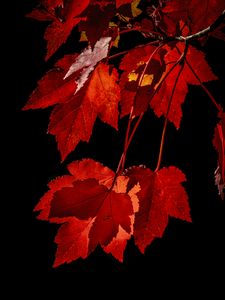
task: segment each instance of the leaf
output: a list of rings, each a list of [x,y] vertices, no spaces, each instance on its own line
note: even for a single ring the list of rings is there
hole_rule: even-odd
[[[50,122],[48,130],[51,134],[55,135],[57,140],[62,159],[63,161],[69,153],[74,150],[77,145],[80,141],[89,141],[96,118],[100,117],[102,121],[117,129],[118,123],[118,103],[120,99],[120,90],[117,84],[118,75],[115,69],[109,75],[109,66],[101,63],[97,66],[91,76],[85,84],[80,90],[76,91],[77,84],[84,84],[88,77],[101,54],[94,53],[88,61],[88,56],[85,55],[86,60],[82,60],[82,55],[78,56],[76,61],[69,70],[70,74],[67,73],[69,67],[76,56],[67,56],[58,62],[53,70],[46,74],[43,79],[38,82],[38,87],[33,93],[24,109],[44,108],[54,104],[58,104],[54,109],[50,117]],[[80,69],[82,69],[80,77],[75,75],[79,75]],[[89,66],[89,61],[93,65]],[[76,85],[75,78],[78,80]],[[88,66],[86,70],[84,66]]]
[[[133,0],[131,4],[131,8],[133,17],[135,17],[139,16],[142,12],[142,10],[138,8],[139,4],[140,4],[141,0]]]
[[[56,267],[64,263],[69,263],[79,258],[86,258],[88,254],[88,236],[92,223],[93,222],[89,220],[85,221],[81,221],[75,218],[71,218],[69,222],[64,223],[59,229],[57,234],[55,238],[55,242],[58,246],[53,267]]]
[[[104,37],[106,38],[101,38],[95,45],[93,51],[90,46],[84,50],[75,60],[75,61],[70,67],[64,78],[65,79],[71,75],[75,72],[82,70],[81,73],[80,77],[76,80],[77,84],[77,88],[76,92],[78,92],[88,79],[88,78],[90,74],[94,69],[97,63],[107,57],[108,53],[109,43],[111,39],[110,37]]]
[[[182,1],[176,0],[171,0],[166,3],[165,9],[164,7],[163,11],[163,15],[164,14],[171,19],[176,23],[179,23],[180,19],[184,21],[184,23],[188,24],[190,28],[190,33],[192,34],[204,29],[211,25],[221,14],[225,8],[224,0],[207,0],[203,1],[199,0],[186,0]]]
[[[72,0],[63,2],[63,7],[60,3],[63,1],[42,1],[42,6],[39,8],[37,8],[27,16],[43,21],[45,20],[53,22],[47,27],[44,38],[47,40],[47,49],[46,60],[50,58],[67,39],[73,28],[83,19],[80,15],[86,9],[89,4],[90,0]],[[58,6],[58,10],[54,10],[55,6]],[[60,6],[57,5],[60,4]]]
[[[118,74],[114,69],[110,75],[109,72],[109,67],[101,62],[96,68],[88,81],[85,85],[79,92],[72,96],[70,101],[56,106],[51,115],[48,132],[55,135],[61,155],[63,161],[71,151],[73,151],[80,141],[84,141],[88,142],[97,116],[104,122],[117,129],[118,123],[118,103],[120,99],[120,91],[116,82]]]
[[[185,175],[178,169],[172,166],[168,168],[163,168],[156,172],[154,172],[147,168],[139,167],[134,167],[128,170],[126,174],[130,179],[129,183],[132,185],[138,182],[140,185],[141,190],[137,194],[139,201],[139,210],[135,215],[134,236],[135,242],[142,253],[148,245],[152,242],[154,238],[161,238],[169,221],[169,217],[173,217],[190,222],[191,222],[190,211],[188,201],[188,197],[181,183],[185,181]]]
[[[218,187],[219,195],[220,195],[222,199],[224,199],[225,181],[225,113],[222,113],[220,117],[221,117],[220,121],[217,125],[215,129],[214,134],[213,144],[218,154],[218,166],[215,172],[215,182]]]
[[[151,101],[150,105],[153,110],[158,117],[162,116],[162,115],[166,116],[175,80],[177,78],[180,66],[178,65],[170,74],[164,82],[163,80],[164,76],[170,70],[173,65],[171,62],[176,62],[179,58],[183,50],[184,45],[178,42],[177,46],[179,51],[175,48],[171,49],[168,47],[166,47],[167,53],[164,57],[166,67],[166,71],[160,80],[163,82],[160,88]],[[185,63],[183,70],[179,78],[174,94],[170,108],[168,119],[174,124],[177,129],[180,127],[180,123],[182,118],[182,104],[184,103],[186,95],[188,91],[188,84],[196,85],[200,84],[191,71],[186,62]],[[216,80],[217,78],[212,72],[206,61],[205,62],[204,54],[200,51],[191,46],[189,46],[186,58],[188,62],[191,62],[191,65],[198,76],[202,82],[206,82],[212,80]]]
[[[107,36],[108,34],[109,27],[109,23],[112,18],[115,14],[116,12],[115,8],[115,4],[113,0],[101,1],[91,0],[89,6],[87,10],[87,16],[86,20],[80,23],[79,27],[81,31],[85,31],[91,46],[92,48],[98,40],[103,36]]]
[[[57,62],[54,68],[47,73],[38,83],[38,87],[34,90],[23,110],[30,109],[45,108],[54,104],[67,102],[75,92],[77,87],[77,84],[75,80],[77,73],[74,73],[75,77],[73,76],[63,80],[69,68],[74,61],[78,55],[77,54],[73,55],[67,55],[62,59]]]
[[[133,115],[138,115],[146,110],[148,106],[149,102],[154,91],[153,87],[157,84],[160,79],[164,69],[163,62],[161,58],[162,52],[161,52],[153,58],[146,71],[143,79],[141,83],[139,83],[140,79],[145,67],[147,62],[154,51],[155,51],[156,47],[152,46],[147,46],[137,49],[130,50],[128,54],[124,56],[119,68],[124,71],[120,79],[121,95],[121,117],[122,117],[130,113],[131,107],[134,106]]]
[[[128,239],[130,238],[132,230],[132,224],[131,217],[134,213],[133,209],[132,198],[135,200],[135,194],[139,189],[134,189],[128,193],[127,188],[128,178],[124,176],[119,176],[115,182],[115,186],[111,189],[113,179],[115,175],[113,171],[90,159],[86,159],[68,165],[71,175],[64,176],[53,181],[49,185],[50,189],[43,197],[40,201],[35,210],[41,210],[40,218],[56,223],[64,223],[58,232],[55,241],[58,245],[55,262],[54,266],[77,259],[81,257],[85,258],[100,244],[107,253],[111,253],[119,259],[122,259],[124,248]]]
[[[183,43],[177,43],[176,46],[171,48],[166,45],[153,56],[151,61],[145,72],[141,83],[140,79],[147,62],[154,51],[157,48],[153,46],[148,46],[138,49],[131,50],[124,58],[121,63],[120,69],[124,71],[120,79],[121,95],[121,117],[122,117],[130,113],[132,105],[134,106],[133,115],[138,115],[146,111],[149,103],[155,114],[159,117],[163,115],[166,116],[171,95],[179,70],[179,64],[164,81],[164,78],[173,66],[179,59],[184,49]],[[186,63],[179,79],[172,101],[168,118],[177,128],[179,128],[182,116],[182,105],[184,102],[188,89],[188,84],[192,84],[199,85],[199,82],[192,73]],[[217,78],[212,72],[205,59],[203,53],[191,46],[189,46],[186,58],[191,64],[194,70],[200,78],[203,83],[211,80],[216,80]]]

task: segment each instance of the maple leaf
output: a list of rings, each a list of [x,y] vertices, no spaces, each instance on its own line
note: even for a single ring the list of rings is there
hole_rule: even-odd
[[[70,101],[56,106],[51,115],[48,129],[51,134],[55,135],[61,155],[63,161],[71,151],[73,151],[80,141],[84,141],[88,142],[97,116],[104,122],[117,129],[118,123],[118,103],[120,99],[120,91],[118,86],[116,83],[118,74],[115,69],[110,75],[109,72],[109,67],[101,62],[96,68],[88,81],[82,89],[72,97]]]
[[[158,171],[154,172],[147,168],[139,167],[134,167],[128,170],[126,174],[130,179],[130,184],[132,185],[139,182],[141,189],[137,194],[139,201],[139,210],[135,215],[134,236],[135,242],[142,253],[148,245],[152,242],[154,238],[161,238],[168,223],[169,217],[173,217],[190,222],[191,222],[190,212],[187,195],[184,188],[181,183],[185,181],[185,176],[180,170],[172,166],[168,168],[163,168]]]
[[[163,14],[169,19],[162,18],[166,24],[168,29],[171,27],[171,20],[178,24],[180,20],[187,24],[190,28],[190,33],[192,34],[204,29],[211,25],[221,14],[225,8],[224,0],[208,0],[204,1],[198,0],[186,0],[182,1],[176,0],[171,0],[166,2],[166,6],[162,10]]]
[[[57,234],[55,238],[55,243],[58,245],[54,263],[52,267],[56,267],[64,263],[69,263],[79,258],[86,258],[88,254],[88,236],[92,223],[93,222],[89,220],[85,221],[81,221],[75,218],[71,218],[71,220],[63,224],[59,229]]]
[[[162,80],[168,71],[172,68],[173,64],[170,62],[175,62],[179,60],[180,55],[183,51],[184,46],[182,43],[178,43],[177,45],[179,52],[176,47],[171,49],[167,46],[165,46],[167,53],[163,58],[166,66],[166,70],[163,75],[160,81],[163,82],[161,86],[156,93],[150,102],[150,106],[158,117],[167,115],[168,108],[173,88],[180,69],[179,65],[172,71],[165,81]],[[193,74],[186,62],[184,62],[184,66],[177,83],[170,107],[168,118],[175,126],[178,129],[180,126],[182,115],[182,104],[184,103],[186,95],[188,91],[188,84],[197,85],[201,84],[199,82]],[[200,51],[191,46],[189,46],[186,56],[186,60],[190,63],[195,72],[202,82],[207,82],[211,80],[216,80],[217,78],[212,72],[204,57],[204,54]]]
[[[78,55],[77,54],[73,55],[67,55],[56,63],[54,68],[47,73],[38,83],[38,87],[34,90],[23,110],[30,109],[45,108],[52,105],[59,103],[67,102],[70,98],[75,92],[77,87],[77,84],[74,76],[63,80],[69,68],[74,61]],[[74,73],[75,77],[77,74]]]
[[[101,38],[95,45],[93,51],[91,47],[86,48],[76,59],[75,61],[70,67],[64,78],[66,79],[68,77],[75,72],[82,70],[81,73],[80,77],[76,80],[77,84],[77,88],[76,93],[81,88],[88,79],[88,78],[90,74],[94,69],[97,63],[107,57],[109,45],[109,43],[111,39],[110,37],[104,37],[106,38]]]
[[[159,52],[154,55],[146,70],[142,80],[140,81],[143,71],[149,58],[156,49],[154,46],[147,46],[140,49],[131,50],[124,58],[121,63],[120,69],[124,71],[120,79],[121,95],[121,117],[122,117],[130,113],[132,105],[134,108],[133,115],[138,115],[141,113],[146,111],[149,103],[157,116],[159,117],[163,115],[166,116],[174,83],[179,72],[179,64],[175,69],[171,71],[170,75],[164,80],[164,78],[179,58],[184,49],[183,43],[177,43],[176,47],[163,46]],[[188,84],[196,85],[200,84],[191,71],[186,62],[175,90],[169,112],[168,119],[178,128],[179,128],[182,115],[182,104],[184,103],[185,97],[188,91]],[[206,61],[202,52],[191,46],[189,46],[186,58],[191,64],[194,70],[203,83],[212,80],[216,80],[217,78],[212,72]]]
[[[121,62],[120,69],[124,71],[120,79],[121,95],[121,99],[120,103],[121,107],[121,117],[129,114],[132,106],[134,106],[133,115],[137,115],[146,110],[152,95],[153,95],[154,89],[153,87],[157,84],[160,79],[164,69],[163,61],[161,57],[164,53],[160,52],[154,57],[146,70],[142,80],[140,81],[141,76],[150,56],[155,51],[156,47],[151,45],[136,49],[130,50],[128,54],[124,56],[123,60]]]
[[[116,13],[114,0],[102,1],[91,0],[87,10],[87,12],[86,16],[87,16],[86,20],[80,23],[79,27],[81,31],[85,31],[89,42],[92,48],[98,40],[103,36],[105,36],[110,33],[109,32],[109,23],[112,18],[115,14]]]
[[[118,119],[118,103],[120,99],[120,92],[118,84],[117,86],[118,75],[115,69],[109,75],[109,66],[102,63],[98,65],[84,86],[80,89],[88,77],[97,62],[105,55],[106,51],[102,50],[100,53],[92,52],[87,55],[88,51],[84,51],[84,55],[67,56],[58,62],[53,70],[47,73],[39,83],[38,87],[33,93],[24,109],[44,108],[54,104],[58,104],[54,109],[50,117],[50,122],[48,131],[56,137],[63,161],[70,152],[74,150],[77,145],[81,140],[88,142],[97,116],[104,122],[117,129]],[[71,63],[77,57],[74,63],[71,67]],[[79,75],[80,69],[83,69],[80,76]],[[76,85],[75,78],[78,78]],[[79,88],[76,90],[77,84]]]
[[[64,225],[58,231],[55,241],[58,245],[55,262],[54,266],[77,259],[81,257],[85,258],[100,244],[107,253],[112,253],[117,259],[122,259],[124,247],[132,232],[132,225],[131,216],[134,214],[132,200],[135,196],[137,189],[131,193],[127,193],[127,185],[129,178],[119,175],[112,190],[112,182],[115,175],[113,171],[90,159],[87,159],[70,164],[68,167],[72,175],[67,175],[52,181],[49,185],[50,190],[44,195],[35,209],[37,211],[41,211],[39,218]]]
[[[225,179],[225,113],[221,113],[220,117],[222,117],[220,121],[217,125],[215,129],[214,134],[213,144],[218,153],[218,166],[215,172],[215,182],[218,187],[219,195],[220,195],[222,199],[224,199]]]
[[[84,17],[80,17],[81,13],[86,9],[89,4],[90,0],[73,0],[69,1],[64,1],[62,6],[62,1],[43,1],[42,4],[44,5],[36,9],[27,16],[42,21],[46,20],[47,21],[51,21],[51,24],[47,28],[44,37],[47,41],[47,49],[46,60],[50,58],[67,39],[72,30]],[[57,10],[53,10],[56,6],[60,8]]]

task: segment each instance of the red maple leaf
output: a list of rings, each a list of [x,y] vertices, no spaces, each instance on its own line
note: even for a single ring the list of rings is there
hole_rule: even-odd
[[[120,79],[121,95],[121,117],[129,114],[132,106],[134,107],[133,115],[137,115],[146,110],[154,91],[154,86],[157,84],[161,77],[164,69],[163,60],[161,57],[164,54],[160,51],[155,55],[151,62],[148,66],[141,81],[141,77],[143,72],[148,61],[150,57],[157,48],[154,46],[147,46],[137,49],[130,50],[128,54],[123,58],[120,65],[120,69],[124,71]]]
[[[140,185],[141,190],[137,194],[139,201],[139,210],[135,215],[134,236],[135,242],[142,253],[148,245],[152,242],[154,238],[160,237],[161,238],[168,223],[169,217],[174,217],[183,220],[191,222],[190,212],[187,195],[184,188],[181,183],[185,181],[185,176],[180,170],[175,167],[163,168],[161,170],[154,172],[147,168],[139,167],[133,167],[127,171],[126,175],[130,177],[130,184],[132,185],[138,182]]]
[[[58,245],[58,249],[56,255],[55,266],[67,262],[83,257],[87,257],[96,247],[99,244],[108,252],[112,253],[117,259],[122,259],[124,249],[132,231],[132,222],[131,218],[134,212],[132,200],[138,190],[128,193],[127,188],[128,178],[124,176],[119,176],[116,181],[115,185],[112,189],[112,182],[115,175],[113,171],[90,159],[72,163],[68,167],[72,175],[64,176],[53,181],[49,185],[50,190],[45,194],[35,209],[37,211],[41,211],[39,218],[60,224],[65,223],[59,230],[55,240]]]
[[[134,107],[133,115],[137,115],[146,111],[149,103],[155,114],[159,117],[163,115],[166,116],[169,107],[168,119],[179,129],[182,116],[182,108],[188,89],[188,84],[199,85],[200,83],[193,74],[185,60],[184,66],[175,90],[170,107],[169,106],[173,88],[180,69],[180,63],[174,68],[173,66],[179,59],[184,50],[184,43],[177,43],[176,47],[164,46],[153,56],[151,61],[145,70],[145,66],[156,47],[152,46],[147,46],[140,49],[131,50],[124,58],[121,63],[120,67],[124,72],[121,77],[120,83],[121,89],[121,116],[129,114],[132,106]],[[186,56],[186,60],[190,63],[194,71],[203,83],[212,80],[218,79],[212,72],[206,61],[202,52],[189,45]],[[143,70],[146,72],[142,76]],[[141,75],[143,78],[140,83]],[[166,73],[170,73],[167,77]]]
[[[225,115],[210,93],[201,83],[216,79],[205,59],[203,52],[190,45],[190,41],[195,39],[201,41],[211,35],[224,39],[222,32],[224,24],[214,25],[208,28],[214,22],[223,20],[221,14],[225,7],[224,0],[188,0],[136,1],[126,0],[40,0],[40,6],[32,11],[28,16],[50,23],[46,30],[47,50],[46,59],[53,55],[66,40],[74,27],[79,23],[79,29],[85,32],[90,45],[79,54],[67,55],[56,63],[55,67],[40,80],[24,109],[34,109],[55,106],[51,114],[48,132],[56,137],[62,160],[66,158],[69,153],[74,150],[80,141],[88,143],[97,117],[114,128],[118,128],[119,103],[121,108],[120,117],[130,114],[125,138],[124,149],[116,173],[99,163],[91,159],[76,161],[68,165],[69,174],[57,178],[49,183],[49,189],[34,209],[40,213],[37,218],[61,225],[55,239],[57,249],[54,267],[81,258],[85,258],[100,245],[106,253],[110,253],[121,262],[127,242],[133,234],[135,242],[142,253],[154,239],[162,237],[171,216],[191,223],[190,211],[187,194],[182,184],[186,181],[185,175],[177,168],[173,166],[160,169],[165,138],[167,120],[173,123],[178,130],[182,117],[182,108],[188,89],[188,85],[202,85],[219,111],[220,120],[215,129],[213,144],[218,153],[218,167],[215,173],[219,193],[224,199],[225,175]],[[145,167],[132,167],[124,172],[124,167],[128,148],[141,120],[143,113],[150,107],[158,117],[164,116],[166,120],[164,124],[157,167],[155,171]],[[123,34],[128,34],[128,39],[131,31],[143,38],[152,38],[142,43],[138,38],[134,49],[123,51],[107,56],[114,42],[120,38],[123,44]],[[119,66],[121,74],[108,63],[126,53]],[[133,117],[141,115],[135,124],[132,124]],[[205,30],[195,35],[191,35],[203,29]],[[141,2],[143,10],[138,9]],[[83,33],[81,41],[86,37]]]
[[[224,199],[225,179],[225,113],[221,113],[220,117],[222,117],[220,121],[217,125],[215,129],[214,134],[213,144],[218,153],[218,167],[216,171],[215,172],[215,181],[218,187],[219,193],[222,199]]]
[[[42,1],[42,6],[33,10],[28,16],[36,19],[42,21],[51,21],[51,24],[47,28],[44,36],[47,41],[47,49],[46,60],[54,54],[63,43],[65,43],[69,35],[74,27],[83,19],[80,15],[86,9],[89,4],[90,0],[78,0],[64,1],[62,6],[62,1],[49,1],[45,0],[47,1]],[[59,10],[54,10],[57,6]]]
[[[184,66],[177,83],[176,87],[169,110],[168,119],[174,124],[176,128],[179,128],[182,117],[182,104],[184,103],[186,95],[188,91],[188,84],[196,85],[200,84],[199,80],[193,74],[188,65],[190,64],[195,72],[202,82],[207,82],[211,80],[216,80],[217,78],[212,72],[204,57],[204,54],[200,51],[191,46],[189,46],[186,56],[186,61],[184,62]],[[178,64],[162,84],[150,102],[150,106],[158,117],[167,115],[168,108],[171,98],[172,91],[181,66]],[[177,43],[177,48],[175,47],[171,49],[167,46],[165,46],[167,53],[164,57],[166,68],[164,74],[161,79],[161,82],[168,71],[172,68],[173,64],[170,63],[178,61],[180,56],[183,51],[184,45],[181,43]]]
[[[78,59],[77,56],[67,56],[57,63],[56,68],[51,71],[39,82],[39,86],[34,92],[24,109],[37,108],[43,108],[54,104],[58,104],[53,110],[50,118],[49,133],[55,135],[57,140],[59,149],[63,160],[70,152],[74,150],[77,145],[80,141],[89,141],[96,118],[100,117],[102,121],[117,129],[118,117],[118,103],[120,99],[120,91],[117,82],[117,70],[113,70],[109,75],[109,67],[101,62],[95,69],[88,80],[88,76],[93,69],[86,69],[80,76],[80,69],[84,66],[78,62],[78,70],[74,71],[65,79],[72,60]],[[80,89],[76,91],[76,86],[75,78],[77,78]]]
[[[224,0],[207,0],[203,1],[199,0],[186,0],[182,1],[178,0],[171,0],[166,2],[166,5],[162,11],[163,13],[163,21],[165,22],[166,26],[170,31],[171,21],[178,25],[181,20],[188,25],[192,34],[204,29],[211,25],[221,14],[225,8]],[[175,32],[172,33],[175,34]]]
[[[80,23],[79,27],[81,31],[85,31],[89,42],[92,47],[95,45],[96,41],[97,41],[103,36],[108,36],[109,34],[108,30],[109,28],[109,23],[112,18],[115,14],[116,13],[114,0],[103,1],[91,0],[87,10],[86,16],[87,16],[86,20]]]
[[[77,85],[75,78],[77,74],[64,80],[63,79],[72,63],[74,62],[78,55],[77,54],[73,55],[68,55],[63,58],[56,63],[55,67],[46,74],[38,83],[38,87],[34,90],[29,99],[29,100],[23,109],[28,109],[45,108],[54,104],[67,102],[74,93],[76,91]]]

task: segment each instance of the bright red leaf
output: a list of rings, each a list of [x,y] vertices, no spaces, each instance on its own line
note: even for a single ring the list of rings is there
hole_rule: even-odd
[[[122,259],[124,249],[127,241],[130,237],[133,223],[131,218],[134,212],[135,194],[138,190],[127,192],[127,184],[129,179],[124,176],[119,176],[115,182],[115,186],[111,190],[112,181],[115,175],[111,170],[90,159],[72,163],[67,167],[71,171],[71,175],[64,176],[53,181],[49,185],[50,189],[43,197],[36,208],[37,211],[41,210],[40,218],[58,223],[65,223],[59,230],[55,240],[58,246],[55,263],[56,266],[65,262],[69,262],[80,257],[84,258],[95,249],[98,244],[105,248],[107,253],[112,253],[117,259]],[[134,198],[134,205],[132,202]]]
[[[109,67],[101,62],[95,69],[89,80],[82,89],[72,96],[70,101],[64,104],[58,104],[53,111],[50,118],[49,133],[55,135],[63,161],[69,153],[74,150],[77,145],[80,141],[84,141],[88,142],[97,116],[104,122],[117,129],[118,119],[118,103],[120,99],[119,89],[116,83],[117,79],[117,73],[115,70],[109,75]]]
[[[51,21],[51,24],[47,28],[44,36],[47,41],[47,49],[46,60],[52,56],[58,49],[63,43],[65,43],[73,28],[82,20],[81,13],[86,9],[89,4],[89,0],[72,0],[63,2],[63,6],[59,6],[58,10],[52,10],[62,1],[43,1],[43,6],[36,9],[27,16],[37,19],[41,21]]]
[[[165,46],[154,55],[146,70],[142,80],[140,83],[140,79],[147,62],[154,51],[157,48],[153,46],[148,46],[138,49],[131,50],[124,58],[121,63],[120,68],[124,71],[121,77],[120,83],[121,91],[121,116],[129,114],[132,106],[134,106],[133,115],[138,115],[146,110],[149,104],[159,118],[162,115],[166,116],[174,84],[178,75],[180,66],[179,63],[176,67],[164,81],[164,78],[173,66],[179,59],[184,49],[183,43],[178,43],[176,47],[170,48],[169,46]],[[179,128],[182,115],[182,105],[184,102],[188,89],[188,84],[194,84],[199,85],[200,83],[193,74],[187,64],[186,62],[177,84],[170,108],[168,119],[178,128]],[[216,80],[217,78],[212,72],[206,61],[205,62],[204,54],[193,47],[189,46],[186,58],[191,64],[194,70],[202,82],[206,82],[212,80]]]
[[[150,105],[157,117],[163,116],[179,129],[182,116],[182,108],[188,89],[188,85],[201,85],[219,111],[220,120],[215,129],[213,144],[218,154],[218,167],[215,173],[219,193],[224,199],[225,175],[225,115],[208,90],[202,83],[217,79],[206,62],[203,52],[193,47],[192,39],[203,43],[210,35],[224,40],[222,17],[221,13],[225,7],[224,0],[183,0],[153,1],[125,0],[40,0],[40,5],[28,15],[38,20],[51,22],[46,29],[47,51],[46,59],[52,56],[67,39],[74,27],[79,24],[78,29],[82,31],[80,41],[89,41],[88,46],[79,54],[67,55],[56,63],[54,68],[40,80],[24,109],[34,109],[55,106],[51,114],[48,132],[56,137],[62,160],[66,158],[69,153],[74,150],[80,141],[88,143],[97,117],[117,130],[118,126],[118,116],[122,117],[132,112],[125,135],[124,149],[116,173],[99,163],[91,159],[76,161],[68,165],[69,174],[57,178],[49,183],[49,190],[41,199],[35,209],[40,212],[37,218],[61,225],[55,239],[57,249],[54,267],[81,258],[85,258],[100,245],[106,253],[110,253],[122,263],[125,248],[132,235],[142,253],[154,239],[162,237],[171,216],[191,223],[190,211],[187,194],[182,184],[186,181],[184,174],[176,167],[160,168],[166,131],[166,122],[163,130],[157,170],[153,171],[142,166],[134,167],[124,171],[124,165],[126,161],[127,150],[144,113]],[[208,28],[216,19],[218,24]],[[137,121],[134,125],[133,118],[140,115]],[[189,36],[203,29],[199,35]],[[114,52],[117,46],[119,52]],[[120,112],[117,106],[120,102]]]
[[[136,244],[143,253],[145,249],[155,238],[162,237],[169,220],[169,217],[172,217],[191,222],[189,203],[188,205],[188,197],[183,186],[181,184],[186,180],[184,175],[180,170],[175,167],[164,168],[156,172],[154,172],[147,168],[139,167],[134,167],[129,169],[126,175],[130,177],[130,184],[132,185],[138,182],[140,185],[141,190],[137,194],[139,201],[139,211],[135,214],[134,236]]]
[[[176,47],[171,49],[166,46],[167,53],[164,57],[166,67],[166,71],[160,80],[163,82],[157,92],[154,96],[150,102],[150,107],[154,110],[155,114],[159,117],[163,115],[166,116],[171,98],[173,88],[181,66],[177,65],[176,67],[170,74],[164,82],[163,79],[165,75],[170,69],[173,65],[172,62],[176,62],[179,58],[183,51],[184,45],[181,43],[177,45],[179,52]],[[182,72],[178,80],[172,100],[168,116],[168,119],[174,124],[176,128],[179,128],[182,117],[182,104],[184,103],[186,95],[188,91],[188,84],[199,85],[200,83],[196,78],[190,69],[186,62],[184,62],[184,67]],[[188,51],[186,55],[186,60],[190,63],[198,77],[200,78],[201,82],[206,82],[212,80],[216,80],[217,78],[212,72],[204,57],[204,54],[200,51],[189,45]]]
[[[81,85],[88,79],[84,86],[76,94],[76,85],[75,81],[77,70],[63,80],[68,70],[68,66],[76,56],[68,56],[58,62],[55,69],[47,74],[39,83],[38,87],[32,95],[25,109],[36,108],[43,108],[57,103],[58,104],[53,111],[50,118],[49,133],[55,135],[57,140],[59,149],[63,160],[77,145],[81,140],[88,142],[91,135],[93,126],[98,115],[102,121],[117,129],[118,117],[118,103],[120,99],[120,91],[117,83],[117,71],[113,70],[109,75],[109,66],[102,63],[97,66],[88,80],[89,73],[93,70],[93,67],[85,70],[77,82]]]
[[[89,242],[88,236],[92,222],[91,220],[81,221],[75,218],[71,218],[68,222],[64,223],[59,229],[57,234],[55,238],[55,243],[58,245],[57,250],[55,257],[54,265],[52,266],[56,267],[64,263],[69,263],[79,258],[86,258],[88,254],[88,240]]]

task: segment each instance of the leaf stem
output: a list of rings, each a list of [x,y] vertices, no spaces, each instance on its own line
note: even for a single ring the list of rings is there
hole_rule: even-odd
[[[133,111],[133,105],[130,112],[130,113],[127,127],[125,140],[124,145],[124,149],[119,162],[116,173],[115,177],[117,177],[119,173],[119,172],[123,172],[125,164],[127,152],[129,146],[131,142],[135,132],[138,126],[139,125],[143,115],[143,112],[139,117],[139,119],[134,128],[129,138],[131,124],[134,118]],[[162,42],[151,54],[149,57],[148,61],[147,61],[144,69],[141,75],[139,80],[138,85],[134,99],[134,103],[136,98],[141,85],[144,78],[144,76],[150,63],[154,56],[157,52],[163,45]]]
[[[131,125],[133,118],[133,108],[134,108],[132,105],[131,109],[128,122],[128,126],[127,127],[125,139],[123,156],[121,168],[123,170],[124,168],[126,156],[127,151],[128,147],[127,146],[129,138],[130,131]]]
[[[223,112],[222,108],[221,107],[217,102],[213,96],[207,88],[206,88],[201,80],[188,60],[186,58],[185,61],[187,65],[193,74],[199,82],[202,88],[206,93],[208,95],[212,102],[215,106],[219,112]]]
[[[160,147],[158,159],[157,165],[155,171],[156,173],[159,169],[161,164],[163,151],[165,142],[165,138],[168,121],[168,118],[172,102],[174,95],[175,90],[178,83],[179,79],[184,67],[184,61],[187,51],[188,47],[187,43],[184,52],[178,60],[176,64],[175,63],[174,68],[179,64],[181,63],[180,69],[176,78],[169,101],[167,110],[164,123],[160,145]]]
[[[158,85],[152,96],[152,99],[154,96],[158,91],[163,83],[174,69],[182,60],[184,58],[184,54],[183,53],[180,57],[171,68],[165,75],[163,79]],[[128,141],[126,147],[128,148],[130,145],[138,127],[144,115],[143,111],[138,118],[133,129],[131,133]],[[126,150],[127,152],[127,149]]]

